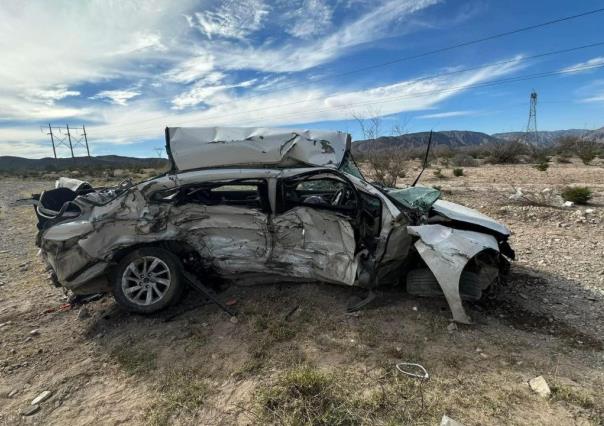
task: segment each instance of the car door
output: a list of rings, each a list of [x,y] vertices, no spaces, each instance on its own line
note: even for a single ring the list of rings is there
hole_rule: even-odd
[[[266,182],[262,180],[243,180],[245,181],[210,182],[181,188],[178,194],[173,197],[173,205],[170,215],[178,233],[198,251],[202,258],[206,261],[222,275],[235,275],[245,272],[266,272],[269,243],[268,217],[269,207]]]
[[[356,246],[353,224],[357,212],[358,196],[353,185],[336,172],[320,171],[293,177],[280,179],[277,183],[277,208],[271,224],[273,239],[273,245],[269,263],[273,270],[278,270],[284,274],[298,279],[323,281],[351,285],[355,282],[359,259],[355,256]]]

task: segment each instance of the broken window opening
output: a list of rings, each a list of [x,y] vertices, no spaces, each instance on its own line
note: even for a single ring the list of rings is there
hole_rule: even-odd
[[[152,196],[153,201],[161,203],[171,203],[176,206],[188,204],[199,204],[208,206],[225,205],[256,209],[268,213],[270,209],[268,198],[268,189],[266,181],[262,180],[242,180],[244,181],[210,182],[197,185],[189,185],[164,191],[160,191]]]

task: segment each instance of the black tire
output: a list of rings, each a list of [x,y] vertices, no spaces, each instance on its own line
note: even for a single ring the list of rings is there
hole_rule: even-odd
[[[132,251],[121,260],[114,271],[112,282],[112,293],[118,304],[130,312],[145,314],[154,313],[175,303],[179,300],[185,287],[182,275],[182,265],[178,258],[171,252],[157,247],[143,247]],[[152,271],[151,268],[154,264],[156,265]],[[152,296],[147,299],[149,292]]]

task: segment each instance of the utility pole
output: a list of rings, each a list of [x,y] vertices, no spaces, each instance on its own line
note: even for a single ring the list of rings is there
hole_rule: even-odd
[[[89,147],[85,126],[77,127],[69,126],[68,123],[65,127],[59,126],[54,126],[53,128],[49,122],[47,129],[45,126],[39,126],[42,132],[50,136],[54,158],[57,159],[57,149],[62,146],[66,147],[70,149],[71,157],[75,158],[75,150],[82,148],[86,148],[86,153],[89,159],[91,157]]]
[[[539,134],[537,128],[537,93],[533,90],[530,96],[530,103],[529,116],[525,135],[524,142],[528,145],[539,144],[540,140]]]
[[[71,137],[68,124],[66,126],[68,139],[69,141],[69,145],[71,152],[72,159],[73,158],[75,158],[73,151],[72,140],[71,142]]]
[[[55,146],[54,139],[51,126],[49,122],[48,127],[49,125],[49,134],[51,138],[51,141],[53,149],[54,158],[57,159],[56,150]]]
[[[86,126],[82,125],[83,133],[83,135],[85,142],[87,153],[88,158],[90,158],[90,154],[89,149],[86,132],[85,127]]]

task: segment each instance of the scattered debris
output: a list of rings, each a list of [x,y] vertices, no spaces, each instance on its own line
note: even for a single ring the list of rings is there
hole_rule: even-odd
[[[32,415],[36,413],[40,410],[40,406],[38,405],[30,405],[22,410],[21,413],[22,416],[28,416]]]
[[[538,376],[528,381],[529,387],[536,393],[545,399],[551,395],[551,391],[549,386],[543,377],[544,376]]]
[[[36,336],[40,334],[40,333],[39,329],[33,329],[35,330],[31,330],[30,333],[31,336]]]
[[[52,394],[51,391],[46,390],[46,391],[41,392],[33,401],[32,399],[31,405],[36,405],[47,400]]]
[[[79,310],[78,315],[78,319],[82,320],[85,319],[89,318],[91,316],[90,313],[86,307],[83,307]]]
[[[231,316],[230,318],[230,322],[234,324],[238,323],[238,318],[235,316]]]
[[[420,379],[425,380],[429,379],[429,375],[426,369],[422,365],[415,363],[402,362],[396,364],[397,370],[406,375],[412,377]]]
[[[440,426],[464,426],[463,424],[451,418],[446,415],[443,415],[442,420],[441,418]]]
[[[458,327],[456,323],[455,322],[451,322],[447,327],[448,332],[451,333],[452,333],[458,329]]]
[[[19,393],[19,390],[20,389],[16,388],[12,390],[7,394],[8,398],[11,398]]]

